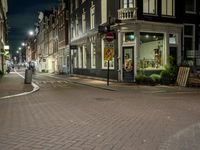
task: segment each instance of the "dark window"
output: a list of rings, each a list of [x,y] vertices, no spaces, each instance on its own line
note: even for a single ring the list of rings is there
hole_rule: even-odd
[[[192,45],[193,39],[189,37],[185,37],[184,40],[184,44],[185,50],[192,50],[193,48],[193,43]]]
[[[185,3],[186,12],[187,11],[194,12],[195,10],[195,6],[196,0],[186,0]]]
[[[193,26],[189,25],[185,25],[184,28],[184,35],[193,35]]]

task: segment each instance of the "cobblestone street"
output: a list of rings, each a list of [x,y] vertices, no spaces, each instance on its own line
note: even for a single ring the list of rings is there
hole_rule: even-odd
[[[64,86],[43,86],[38,92],[25,96],[12,98],[0,101],[0,149],[3,150],[89,150],[181,150],[185,149],[196,150],[200,149],[200,106],[199,93],[171,93],[141,92],[135,90],[131,90],[131,87],[125,87],[130,90],[119,90],[111,91],[60,81],[53,81],[50,85],[57,85],[64,84]],[[50,84],[50,79],[46,79],[43,84],[47,84],[47,80]],[[38,80],[38,83],[42,84],[42,82]]]

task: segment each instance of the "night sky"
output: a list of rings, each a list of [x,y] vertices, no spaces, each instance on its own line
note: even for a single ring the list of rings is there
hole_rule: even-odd
[[[29,30],[33,30],[35,28],[34,25],[37,20],[38,12],[38,11],[46,9],[52,9],[52,8],[57,6],[58,2],[58,0],[8,0],[8,15],[7,13],[8,19],[8,24],[9,28],[8,33],[8,39],[10,47],[10,50],[13,52],[17,51],[24,39],[28,36],[28,32]]]

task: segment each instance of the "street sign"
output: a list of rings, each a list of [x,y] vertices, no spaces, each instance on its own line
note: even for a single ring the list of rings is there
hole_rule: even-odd
[[[114,40],[114,36],[113,32],[108,32],[107,34],[106,32],[105,39],[107,42],[112,42]]]
[[[104,60],[107,61],[111,61],[113,59],[114,53],[114,46],[113,42],[109,43],[111,42],[107,43],[109,42],[106,43],[105,41],[104,54]]]

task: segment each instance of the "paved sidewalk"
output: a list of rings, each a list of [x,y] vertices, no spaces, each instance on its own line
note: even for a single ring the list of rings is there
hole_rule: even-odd
[[[188,93],[200,93],[200,88],[196,87],[184,87],[169,85],[171,86],[161,85],[152,86],[146,85],[138,85],[134,83],[126,83],[118,82],[114,80],[110,80],[109,85],[108,87],[107,84],[107,80],[103,78],[97,78],[88,76],[76,75],[60,75],[48,74],[48,73],[45,75],[50,76],[57,78],[61,78],[69,81],[76,84],[80,84],[97,88],[113,91],[117,90],[119,91],[123,90],[127,90],[141,93]]]
[[[28,92],[32,90],[33,88],[31,84],[24,84],[24,79],[17,74],[18,73],[12,72],[11,73],[4,75],[2,79],[0,79],[0,98],[6,96],[8,96],[18,94],[25,92]]]

